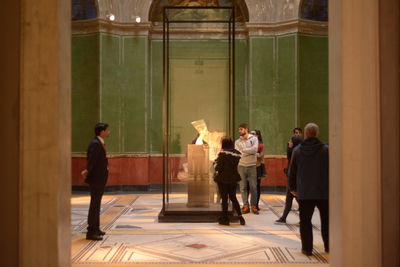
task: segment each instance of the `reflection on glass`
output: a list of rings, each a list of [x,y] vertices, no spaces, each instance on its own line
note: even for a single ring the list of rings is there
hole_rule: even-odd
[[[231,10],[227,9],[192,9],[179,8],[167,10],[168,14],[168,19],[172,21],[229,21],[231,13]]]
[[[167,168],[165,168],[164,207],[163,213],[166,217],[159,217],[164,220],[191,221],[215,221],[218,217],[221,209],[218,201],[216,185],[213,179],[214,168],[213,163],[220,151],[220,140],[230,128],[231,116],[230,94],[233,87],[232,58],[233,31],[228,31],[228,20],[233,18],[231,8],[212,9],[208,8],[198,8],[191,6],[190,8],[178,7],[165,8],[166,24],[164,40],[164,84],[166,91],[164,120],[167,124],[164,138]],[[192,27],[197,30],[204,23],[208,23],[207,27],[212,27],[213,31],[217,29],[218,34],[209,39],[199,38],[191,39],[186,33],[170,35],[169,29],[178,29],[186,27]],[[207,29],[204,34],[208,33]]]
[[[198,136],[194,142],[196,144],[188,144],[188,175],[189,179],[188,184],[188,207],[208,207],[210,203],[214,200],[214,190],[213,184],[214,182],[212,178],[214,172],[213,163],[220,150],[220,140],[225,134],[222,132],[209,132],[206,124],[204,120],[198,120],[191,123],[198,132]]]

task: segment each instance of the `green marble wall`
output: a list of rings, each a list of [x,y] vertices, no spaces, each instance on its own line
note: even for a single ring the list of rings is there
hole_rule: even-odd
[[[93,126],[98,120],[111,124],[111,137],[108,141],[108,151],[114,153],[162,153],[162,40],[148,40],[148,36],[122,36],[102,33],[87,35],[74,35],[72,41],[72,144],[73,152],[83,152],[92,136]],[[236,83],[235,124],[249,122],[251,129],[261,129],[268,154],[285,154],[286,143],[291,134],[291,129],[297,126],[304,127],[305,122],[314,121],[321,126],[322,139],[327,142],[328,118],[328,58],[327,37],[288,34],[279,36],[251,37],[247,40],[236,40],[236,60],[235,79]],[[223,60],[222,51],[217,49],[221,42],[217,40],[175,40],[176,57],[183,54],[189,57],[218,58]],[[182,106],[182,112],[188,112],[188,107]]]
[[[163,100],[163,45],[162,40],[152,40],[151,43],[151,53],[150,60],[151,64],[150,69],[150,85],[149,89],[151,97],[151,103],[149,113],[149,145],[151,153],[162,153],[162,114],[163,106],[162,108]]]
[[[151,79],[150,84],[151,100],[149,122],[149,144],[151,153],[162,153],[162,73],[163,69],[162,50],[162,41],[154,39],[151,43],[151,60],[150,73]],[[171,55],[171,59],[177,58],[182,59],[198,59],[218,61],[226,61],[228,49],[226,41],[216,40],[178,40],[171,43],[170,47]],[[235,56],[236,64],[235,72],[236,88],[236,122],[240,122],[248,119],[249,114],[248,105],[247,81],[248,57],[248,48],[246,40],[235,40],[236,52]],[[186,144],[189,140],[186,133],[182,133],[184,137],[177,138],[178,131],[171,130],[171,153],[184,153],[186,149],[182,149],[182,144]],[[192,102],[184,101],[178,106],[182,113],[193,112],[195,107]],[[191,133],[190,142],[194,137],[197,132],[186,122],[176,122],[175,124],[188,126],[187,130]],[[211,108],[219,104],[221,100],[215,99],[215,101],[210,100],[203,100],[204,104]],[[208,76],[204,81],[211,84],[216,83],[220,83],[222,79],[215,77],[212,78]],[[204,90],[201,92],[205,95],[212,94],[213,86],[203,85]],[[201,101],[194,94],[191,98]],[[228,109],[225,114],[218,114],[227,117],[228,115]],[[228,74],[226,70],[225,74],[226,78]],[[209,92],[204,92],[208,90],[212,90]],[[199,103],[200,108],[203,105]]]
[[[249,120],[250,113],[249,106],[250,103],[249,90],[249,52],[248,40],[236,40],[235,45],[235,127],[236,127],[240,124]],[[237,130],[235,129],[235,138],[238,138]]]
[[[85,152],[90,138],[94,136],[93,127],[99,121],[110,123],[111,137],[108,141],[108,153],[147,153],[147,111],[148,101],[147,97],[148,85],[148,44],[147,37],[137,36],[123,36],[102,33],[89,35],[74,35],[72,40],[72,152]]]
[[[72,152],[78,152],[85,151],[89,141],[94,135],[93,127],[99,120],[99,101],[100,97],[99,90],[99,34],[91,34],[87,35],[78,35],[72,37],[72,73],[72,147]]]
[[[147,106],[147,60],[148,46],[147,37],[135,36],[123,36],[106,34],[102,33],[100,36],[100,75],[100,90],[101,94],[100,107],[100,117],[101,121],[108,122],[111,126],[111,137],[108,141],[108,152],[125,153],[147,153],[147,130],[146,126]]]
[[[302,127],[309,122],[316,122],[320,127],[320,139],[325,142],[328,142],[328,129],[329,125],[328,118],[328,107],[329,103],[328,94],[328,36],[299,35],[299,79],[298,83],[299,87],[299,122]]]
[[[291,135],[294,127],[304,127],[307,122],[315,122],[320,126],[321,132],[320,137],[322,141],[328,142],[328,36],[319,36],[295,34],[266,37],[253,37],[249,39],[250,58],[250,67],[249,71],[250,75],[249,87],[250,103],[249,108],[250,114],[249,121],[251,129],[261,129],[267,153],[272,154],[284,154],[287,142]]]
[[[257,129],[261,130],[266,150],[268,154],[283,154],[286,148],[285,146],[290,134],[291,129],[296,126],[296,98],[295,96],[297,88],[296,83],[296,66],[297,62],[296,57],[297,38],[295,34],[290,35],[266,37],[256,37],[250,38],[250,93],[251,97],[250,106],[250,116],[249,121],[251,129]]]

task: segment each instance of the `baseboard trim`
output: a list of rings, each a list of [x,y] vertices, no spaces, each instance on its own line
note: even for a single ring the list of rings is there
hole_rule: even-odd
[[[162,184],[151,184],[147,185],[114,185],[105,187],[105,192],[124,192],[147,193],[162,193]],[[280,194],[286,192],[287,188],[286,186],[261,186],[261,193],[276,193]],[[89,192],[89,186],[81,185],[72,185],[72,192]],[[173,192],[176,193],[182,193],[187,192],[187,186],[184,184],[175,184]],[[240,193],[239,186],[237,188],[237,193]]]

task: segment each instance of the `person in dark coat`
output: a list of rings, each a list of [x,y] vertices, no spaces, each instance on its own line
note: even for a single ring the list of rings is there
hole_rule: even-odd
[[[236,197],[236,192],[237,184],[241,179],[237,169],[238,164],[241,157],[240,152],[234,149],[234,143],[230,137],[226,136],[222,138],[221,143],[222,149],[217,158],[215,162],[215,172],[214,181],[217,182],[219,191],[222,201],[222,215],[219,220],[219,224],[225,225],[229,225],[228,208],[228,196],[231,201],[233,206],[233,207],[238,215],[239,219],[241,225],[245,225],[245,221],[242,215],[240,206],[238,201]]]
[[[291,210],[294,197],[290,191],[289,186],[289,184],[286,191],[285,207],[281,217],[277,220],[276,219],[275,224],[286,224],[286,219],[288,215]],[[303,140],[301,136],[295,135],[293,136],[292,136],[290,141],[287,147],[287,153],[288,165],[289,165],[291,158],[293,149],[299,145]],[[285,169],[285,173],[288,178],[288,172],[287,174],[288,169]],[[294,128],[297,129],[301,129],[299,128]]]
[[[108,161],[106,155],[106,147],[104,139],[108,137],[110,132],[109,129],[108,124],[102,123],[98,123],[95,127],[95,133],[96,137],[92,140],[87,150],[87,168],[82,172],[82,176],[85,178],[85,182],[89,184],[91,198],[87,222],[88,220],[88,225],[86,239],[91,240],[103,240],[102,236],[106,233],[100,230],[100,214],[101,202],[108,176]]]
[[[317,138],[319,131],[319,127],[314,123],[310,123],[306,125],[304,130],[305,138],[302,144],[296,147],[293,152],[289,168],[289,186],[291,193],[297,197],[299,203],[300,217],[300,231],[302,246],[302,252],[306,255],[312,255],[313,244],[312,217],[316,206],[319,210],[321,221],[321,232],[326,252],[329,252],[329,205],[328,201],[329,187],[329,154],[328,145],[322,142]]]

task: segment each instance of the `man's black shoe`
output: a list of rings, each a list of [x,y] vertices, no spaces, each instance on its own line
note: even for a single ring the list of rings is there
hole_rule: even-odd
[[[99,229],[98,234],[103,236],[107,233],[105,232],[100,230]]]
[[[239,218],[240,225],[245,225],[245,218],[244,220],[243,216],[239,216],[238,218]]]
[[[222,225],[230,225],[229,218],[227,217],[220,217],[218,221],[219,224]]]
[[[101,235],[97,234],[87,234],[86,237],[87,240],[93,240],[98,241],[103,240],[103,237]]]
[[[312,256],[312,252],[310,251],[302,250],[302,253],[307,256]]]
[[[278,224],[286,224],[286,220],[285,220],[281,218],[277,220],[273,223]]]

